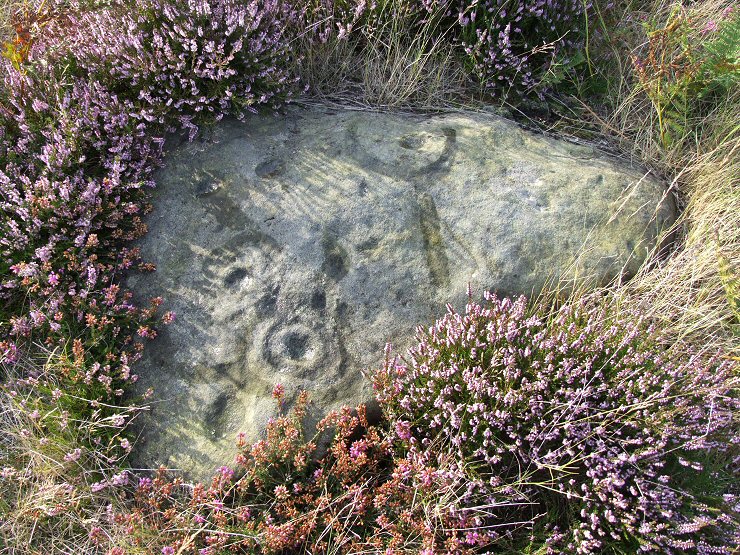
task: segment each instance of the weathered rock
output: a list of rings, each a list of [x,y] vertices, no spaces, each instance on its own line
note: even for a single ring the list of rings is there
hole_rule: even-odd
[[[462,310],[468,282],[479,295],[485,288],[504,294],[537,293],[548,278],[580,277],[599,283],[636,272],[660,230],[674,219],[674,209],[659,182],[595,150],[527,132],[495,116],[466,114],[425,117],[292,108],[285,116],[254,116],[245,123],[222,122],[209,139],[175,147],[158,177],[155,211],[148,221],[150,231],[142,244],[144,258],[157,264],[157,273],[132,275],[128,283],[140,297],[164,296],[165,308],[177,312],[177,320],[149,345],[138,368],[142,387],[154,386],[157,394],[138,452],[139,463],[153,467],[163,463],[200,478],[233,459],[237,431],[255,440],[276,408],[270,394],[274,384],[283,383],[289,395],[304,387],[321,410],[368,399],[371,389],[360,371],[380,366],[386,341],[406,344],[418,323],[429,323],[451,303]]]

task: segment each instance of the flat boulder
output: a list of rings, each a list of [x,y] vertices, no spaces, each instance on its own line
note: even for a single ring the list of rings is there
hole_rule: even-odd
[[[159,295],[178,316],[147,348],[137,368],[142,388],[154,387],[156,400],[143,419],[143,435],[136,452],[138,466],[179,468],[190,478],[205,479],[219,466],[234,462],[236,433],[245,432],[248,441],[257,440],[276,408],[270,391],[281,382],[290,400],[301,389],[309,390],[317,412],[368,400],[373,392],[362,371],[381,366],[385,342],[404,347],[418,324],[428,324],[444,313],[447,302],[463,310],[468,283],[479,297],[486,288],[502,295],[535,294],[549,281],[598,285],[634,274],[655,246],[659,232],[675,220],[675,208],[662,184],[642,170],[594,149],[526,131],[515,124],[490,114],[396,115],[355,111],[291,107],[281,116],[252,116],[244,122],[222,121],[203,139],[169,148],[164,168],[156,174],[155,211],[148,218],[149,233],[141,243],[144,259],[157,265],[157,272],[131,275],[127,282],[140,299]]]

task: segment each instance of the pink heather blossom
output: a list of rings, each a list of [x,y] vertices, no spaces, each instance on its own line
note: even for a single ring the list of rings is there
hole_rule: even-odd
[[[285,391],[284,386],[281,384],[276,384],[273,389],[272,393],[272,397],[278,401],[282,401],[284,397]]]
[[[33,100],[32,105],[32,109],[37,112],[42,112],[49,109],[49,105],[37,98]]]
[[[409,440],[411,437],[411,426],[409,422],[405,421],[397,421],[395,427],[396,433],[400,439],[405,440]]]
[[[115,486],[121,486],[129,484],[129,475],[128,471],[123,471],[114,475],[111,480],[111,484]]]
[[[701,34],[708,34],[717,31],[718,27],[717,23],[713,20],[708,20],[701,32],[703,33]]]
[[[357,440],[359,441],[354,441],[350,447],[349,453],[352,458],[356,459],[360,457],[365,454],[368,448],[368,444],[366,440]]]
[[[109,487],[109,483],[107,481],[103,480],[103,481],[96,482],[91,485],[91,490],[94,492],[98,492],[103,490]]]
[[[18,358],[18,353],[17,346],[12,342],[0,341],[0,363],[7,363],[12,364],[16,362]]]
[[[234,473],[234,470],[227,466],[222,466],[218,469],[218,473],[222,476],[221,477],[225,479],[229,479],[233,477]]]
[[[66,454],[65,453],[64,459],[65,461],[70,462],[74,462],[80,459],[82,452],[81,448],[77,448],[70,452]]]
[[[286,486],[281,484],[281,485],[276,486],[274,490],[275,497],[279,500],[283,500],[288,498],[289,494],[289,492]]]
[[[143,338],[148,338],[152,339],[157,336],[156,335],[156,334],[150,327],[146,326],[140,326],[137,331],[138,335]]]

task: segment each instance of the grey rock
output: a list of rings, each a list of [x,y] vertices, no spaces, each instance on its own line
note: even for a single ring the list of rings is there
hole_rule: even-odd
[[[361,371],[381,366],[385,342],[407,346],[418,324],[428,324],[443,313],[448,302],[462,311],[468,283],[479,297],[486,288],[502,295],[538,293],[548,279],[570,279],[598,284],[636,272],[661,230],[675,219],[675,209],[662,184],[642,171],[592,149],[528,132],[499,117],[477,114],[406,116],[362,112],[291,108],[282,116],[253,116],[245,122],[224,121],[204,140],[173,147],[157,177],[154,213],[148,218],[149,232],[141,244],[144,258],[158,265],[156,273],[131,275],[127,282],[140,298],[164,296],[164,308],[178,313],[175,323],[161,331],[137,367],[142,388],[154,386],[157,400],[143,420],[143,439],[137,448],[138,465],[179,467],[190,478],[207,478],[216,467],[233,462],[237,432],[245,432],[249,441],[255,441],[276,409],[270,394],[275,383],[283,383],[290,399],[301,389],[310,390],[317,412],[370,399],[371,387]]]

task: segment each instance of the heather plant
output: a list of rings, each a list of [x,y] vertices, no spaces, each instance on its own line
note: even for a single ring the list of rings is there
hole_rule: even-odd
[[[145,229],[140,216],[148,209],[142,201],[151,162],[158,158],[161,145],[151,141],[129,102],[121,101],[98,84],[78,81],[64,91],[50,71],[32,74],[9,73],[8,87],[24,87],[30,94],[12,101],[2,115],[5,126],[0,145],[0,158],[4,166],[0,172],[2,248],[2,329],[9,339],[3,342],[5,361],[13,363],[16,342],[34,337],[52,347],[72,338],[80,342],[74,358],[85,359],[85,353],[102,345],[95,339],[121,335],[122,343],[131,343],[131,323],[142,313],[128,302],[130,297],[111,278],[137,261],[136,249],[121,248],[123,242],[139,237]],[[98,361],[108,367],[101,374],[111,375],[111,363],[122,373],[128,372],[125,359],[105,360],[110,353],[104,346]]]
[[[475,515],[476,526],[491,542],[522,549],[545,548],[554,553],[731,553],[740,536],[737,490],[737,366],[728,361],[681,355],[664,349],[635,313],[611,314],[604,303],[593,304],[584,299],[554,312],[528,311],[524,298],[513,301],[488,295],[485,307],[470,301],[463,316],[451,310],[427,330],[419,329],[416,346],[403,358],[390,357],[375,379],[379,400],[390,416],[396,438],[406,444],[408,451],[432,463],[436,457],[458,453],[460,467],[470,484],[460,501],[462,514],[471,507],[486,507],[485,515]]]
[[[418,342],[404,358],[393,357],[389,346],[386,365],[375,374],[377,398],[384,410],[381,422],[369,423],[365,406],[333,412],[317,425],[317,435],[306,437],[307,394],[301,394],[292,412],[269,422],[265,438],[248,447],[241,438],[235,466],[219,468],[210,485],[191,488],[161,472],[139,482],[134,511],[116,516],[148,539],[158,533],[157,549],[169,553],[426,553],[730,553],[740,538],[740,510],[737,495],[737,364],[663,348],[656,334],[631,313],[620,313],[601,299],[582,299],[554,311],[488,295],[485,306],[470,301],[463,316],[451,310],[427,330],[419,329]],[[321,450],[318,439],[328,430],[333,433],[329,446]],[[285,391],[278,384],[273,394],[282,406]]]
[[[285,68],[291,53],[283,36],[284,23],[277,0],[253,0],[245,3],[232,0],[209,2],[152,0],[138,3],[118,2],[106,11],[88,11],[71,22],[78,32],[64,36],[77,62],[93,79],[110,84],[113,92],[130,98],[153,113],[147,120],[190,129],[192,137],[198,127],[191,122],[197,116],[201,123],[220,120],[227,112],[236,117],[256,111],[256,107],[288,92],[293,81]]]
[[[163,139],[156,135],[176,126],[189,129],[192,137],[198,122],[221,118],[226,112],[237,115],[271,99],[274,92],[285,89],[287,76],[270,63],[285,52],[277,43],[280,34],[271,12],[275,4],[242,6],[232,3],[138,5],[121,20],[114,18],[126,4],[116,4],[117,9],[68,13],[45,26],[46,35],[36,38],[24,71],[17,71],[18,60],[6,60],[0,148],[2,200],[3,259],[0,264],[5,312],[0,324],[11,339],[2,342],[4,359],[12,362],[17,347],[13,338],[27,338],[36,329],[51,342],[72,336],[91,348],[98,338],[121,337],[121,344],[133,344],[124,321],[131,321],[139,337],[153,337],[154,333],[144,322],[151,314],[134,308],[115,282],[115,276],[137,263],[138,251],[122,246],[146,231],[140,216],[147,211],[146,188],[152,185],[149,175],[161,158]],[[129,373],[127,362],[118,359],[121,375]],[[220,42],[203,33],[204,27],[221,37]],[[170,26],[154,25],[154,14]],[[81,327],[88,337],[80,337],[75,331]]]
[[[536,91],[540,83],[555,59],[561,63],[583,46],[591,4],[580,0],[571,0],[524,2],[517,0],[491,0],[470,2],[466,0],[452,1],[446,0],[447,7],[457,19],[459,30],[459,39],[463,46],[473,72],[490,91],[503,96],[519,96]]]
[[[340,39],[344,39],[350,36],[353,31],[360,30],[369,13],[373,11],[377,5],[377,1],[371,0],[369,6],[366,0],[309,0],[296,5],[286,5],[284,8],[289,17],[288,19],[298,34],[305,33],[312,40],[325,43],[336,36]]]
[[[236,467],[220,467],[209,487],[198,485],[191,489],[185,488],[178,478],[168,478],[162,470],[153,477],[140,480],[136,493],[136,505],[132,513],[119,515],[119,520],[127,522],[144,537],[158,534],[157,548],[163,553],[197,553],[207,555],[224,552],[277,554],[301,552],[324,553],[447,553],[472,554],[485,542],[455,512],[454,501],[466,487],[459,474],[449,471],[445,465],[429,466],[417,458],[397,457],[385,423],[370,425],[364,404],[351,411],[348,406],[329,414],[316,426],[316,436],[306,438],[305,424],[308,396],[304,391],[289,414],[281,416],[268,424],[265,438],[250,446],[240,440]],[[317,447],[317,439],[331,431],[331,441],[324,450]],[[275,397],[282,403],[283,390],[278,384],[275,389]]]

